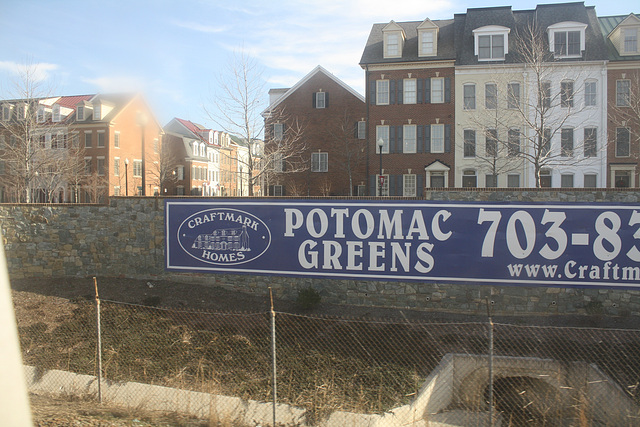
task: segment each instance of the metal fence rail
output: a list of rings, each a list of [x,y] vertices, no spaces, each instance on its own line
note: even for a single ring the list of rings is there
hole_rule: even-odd
[[[305,409],[305,425],[328,425],[339,413],[368,414],[369,418],[358,418],[360,425],[406,425],[409,411],[412,422],[447,419],[463,420],[458,425],[564,425],[640,425],[638,414],[640,374],[640,330],[526,326],[484,323],[437,323],[410,321],[379,321],[316,317],[275,312],[277,402]],[[214,313],[173,310],[101,300],[100,309],[102,364],[102,377],[109,382],[137,382],[270,403],[274,395],[271,313]],[[53,369],[98,376],[96,318],[96,304],[83,300],[70,302],[66,314],[53,318],[39,317],[19,326],[24,362],[41,370]],[[493,381],[489,381],[489,366],[493,366]],[[493,409],[493,421],[486,416]]]

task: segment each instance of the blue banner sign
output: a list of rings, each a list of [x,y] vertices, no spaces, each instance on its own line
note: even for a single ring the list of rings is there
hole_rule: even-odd
[[[459,282],[493,284],[614,287],[640,287],[640,209],[637,205],[502,203],[451,203],[416,201],[343,200],[169,199],[165,203],[166,243],[166,269],[175,271],[265,274],[367,280],[394,280],[454,283]]]

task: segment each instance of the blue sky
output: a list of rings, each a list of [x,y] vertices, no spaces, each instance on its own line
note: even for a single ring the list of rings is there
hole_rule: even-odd
[[[162,126],[174,117],[191,120],[213,128],[221,128],[204,112],[204,107],[212,109],[221,76],[234,53],[244,50],[264,69],[265,96],[261,109],[267,106],[269,88],[292,86],[319,64],[364,95],[364,73],[358,64],[372,24],[380,22],[452,18],[455,13],[464,13],[467,8],[510,5],[515,9],[533,9],[539,2],[519,0],[508,3],[496,0],[457,2],[446,0],[270,0],[106,0],[0,0],[0,99],[13,97],[11,82],[15,81],[17,68],[25,63],[36,64],[44,83],[52,85],[54,94],[61,95],[139,91],[143,93]],[[584,2],[595,7],[599,16],[640,13],[638,0],[598,1]]]

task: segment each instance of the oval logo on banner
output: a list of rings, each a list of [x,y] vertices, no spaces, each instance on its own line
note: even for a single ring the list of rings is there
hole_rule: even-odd
[[[265,223],[259,218],[252,214],[239,210],[227,208],[216,208],[200,211],[190,216],[181,223],[178,229],[178,240],[183,250],[191,256],[202,262],[218,265],[229,265],[242,264],[256,259],[266,252],[271,243],[271,232]]]

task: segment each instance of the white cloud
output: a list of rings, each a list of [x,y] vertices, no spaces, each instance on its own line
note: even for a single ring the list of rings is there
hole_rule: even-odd
[[[213,26],[205,25],[194,22],[177,21],[173,21],[172,24],[178,27],[204,33],[210,33],[214,34],[223,32],[227,30],[227,27],[217,26]]]
[[[36,82],[44,81],[50,79],[51,73],[59,68],[58,65],[49,63],[20,63],[9,61],[0,61],[0,70],[4,70],[9,72],[18,76],[24,76],[29,73],[30,79]]]
[[[83,82],[94,85],[98,88],[97,92],[139,92],[144,91],[147,86],[148,82],[147,80],[133,76],[123,76],[125,75],[118,76],[112,75],[114,76],[105,76],[93,78],[82,78]]]

